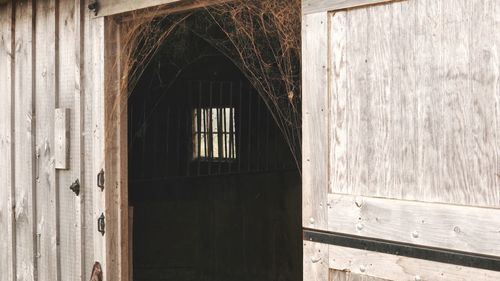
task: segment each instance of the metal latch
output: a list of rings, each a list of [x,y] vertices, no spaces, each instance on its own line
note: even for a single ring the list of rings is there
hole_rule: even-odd
[[[104,186],[105,180],[104,175],[104,171],[103,169],[98,173],[97,178],[97,185],[101,190],[102,191],[104,190]]]
[[[72,190],[76,195],[77,196],[79,196],[80,190],[80,183],[78,179],[76,179],[76,181],[69,187],[71,191]]]
[[[105,217],[103,213],[102,213],[100,217],[99,217],[97,222],[98,228],[98,232],[100,232],[104,237],[105,231]]]

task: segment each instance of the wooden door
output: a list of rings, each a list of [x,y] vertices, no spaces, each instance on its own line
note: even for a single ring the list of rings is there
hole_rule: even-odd
[[[430,280],[498,280],[500,276],[500,68],[500,2],[495,0],[335,1],[303,0],[303,211],[304,243],[304,280]]]

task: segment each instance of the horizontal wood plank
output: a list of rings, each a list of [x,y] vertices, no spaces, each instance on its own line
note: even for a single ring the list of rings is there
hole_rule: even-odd
[[[492,209],[417,202],[353,196],[349,195],[329,194],[328,214],[329,222],[329,231],[407,243],[418,245],[496,256],[500,256],[500,209]]]
[[[223,2],[227,2],[231,0],[102,0],[99,1],[98,10],[97,16],[106,16],[124,13],[147,8],[163,5],[176,6],[186,6],[186,10],[190,10],[194,8],[200,8],[219,3]]]
[[[500,272],[473,268],[449,264],[392,255],[338,246],[329,246],[330,258],[329,263],[330,269],[349,272],[358,276],[363,276],[388,280],[416,280],[463,281],[472,280],[493,281],[500,280]],[[371,279],[360,279],[363,280],[373,280]]]
[[[302,0],[302,14],[308,14],[320,12],[331,11],[343,9],[359,7],[369,5],[384,3],[388,2],[399,1],[397,0]]]

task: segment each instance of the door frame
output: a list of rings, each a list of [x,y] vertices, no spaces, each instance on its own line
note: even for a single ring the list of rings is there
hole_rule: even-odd
[[[104,137],[104,156],[105,186],[103,193],[103,198],[94,198],[96,206],[94,211],[96,215],[100,215],[99,210],[104,210],[105,220],[104,244],[95,246],[96,258],[102,257],[104,280],[114,280],[121,281],[132,280],[132,258],[131,240],[129,234],[128,177],[128,106],[127,93],[122,93],[122,89],[126,89],[122,83],[127,83],[128,79],[127,74],[124,73],[121,31],[122,27],[122,20],[127,14],[100,16],[97,10],[97,17],[93,20],[102,25],[103,46],[104,50],[102,75],[104,83]],[[136,1],[147,6],[128,5],[132,2],[124,0],[113,7],[114,11],[125,12],[135,11],[139,7],[148,7],[168,3],[165,8],[172,13],[178,13],[190,11],[233,0],[208,0],[201,2],[189,0],[160,0]]]

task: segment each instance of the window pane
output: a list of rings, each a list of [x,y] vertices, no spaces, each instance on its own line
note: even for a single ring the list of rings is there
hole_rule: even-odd
[[[193,156],[195,159],[214,160],[227,160],[236,158],[236,151],[234,117],[234,108],[204,108],[202,109],[195,109],[193,112]]]

